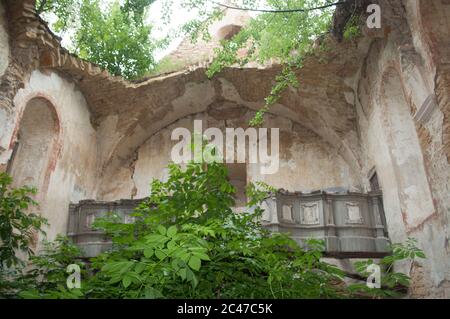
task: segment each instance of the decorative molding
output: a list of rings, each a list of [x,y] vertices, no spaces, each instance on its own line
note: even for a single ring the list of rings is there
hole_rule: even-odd
[[[372,258],[377,258],[386,253],[389,242],[387,230],[384,223],[385,220],[381,194],[367,194],[363,193],[341,194],[310,193],[306,194],[298,193],[274,194],[265,199],[262,206],[266,211],[262,217],[269,223],[262,223],[268,230],[276,232],[288,232],[292,238],[303,246],[305,238],[323,238],[326,242],[326,252],[333,254],[348,254],[360,257],[361,252]],[[110,242],[106,242],[104,233],[100,231],[92,232],[85,228],[87,218],[91,219],[95,216],[100,217],[105,216],[106,212],[116,211],[125,219],[142,200],[124,200],[112,202],[85,200],[77,204],[70,204],[68,232],[69,237],[78,245],[84,249],[88,247],[90,256],[94,256],[110,247]],[[332,221],[333,215],[336,220]]]
[[[261,220],[264,222],[270,222],[271,220],[271,212],[269,207],[265,199],[261,204],[261,207],[260,207],[263,211],[261,216]]]
[[[300,204],[301,212],[301,224],[306,225],[316,225],[320,224],[319,213],[319,208],[320,202],[311,202],[309,203],[304,203]]]
[[[359,203],[353,202],[348,202],[346,203],[347,209],[347,216],[346,223],[349,224],[362,224],[364,223],[361,214]]]
[[[379,207],[379,203],[378,198],[373,198],[372,200],[372,204],[373,214],[375,218],[376,226],[383,226],[383,222],[382,221]]]
[[[434,94],[432,94],[427,97],[414,116],[414,120],[418,122],[423,125],[427,123],[431,116],[433,112],[437,107],[436,98]]]
[[[135,217],[127,214],[125,214],[124,219],[124,223],[127,224],[133,224],[135,221]]]
[[[282,217],[284,220],[293,221],[292,206],[290,205],[283,205],[282,208]]]
[[[91,229],[94,222],[96,218],[95,213],[90,213],[86,215],[86,222],[85,224],[86,228]]]

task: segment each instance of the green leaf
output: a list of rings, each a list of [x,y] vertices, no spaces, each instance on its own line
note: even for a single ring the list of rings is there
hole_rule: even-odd
[[[166,258],[167,255],[161,250],[155,250],[155,253],[156,257],[160,260],[164,260],[162,259]]]
[[[149,287],[146,287],[144,292],[146,300],[147,299],[154,299],[161,298],[163,297],[162,293],[158,290],[152,287],[148,286]]]
[[[187,273],[186,268],[181,268],[178,272],[178,273],[183,280],[185,280],[187,275]]]
[[[145,236],[146,242],[149,244],[157,244],[161,242],[165,242],[167,239],[164,235],[156,234],[152,234]]]
[[[193,255],[189,260],[188,264],[191,269],[198,271],[200,269],[201,265],[201,261],[198,257]]]
[[[151,248],[146,248],[144,251],[144,256],[147,258],[149,258],[153,256],[154,252],[155,251]]]
[[[171,238],[173,238],[177,233],[177,227],[175,226],[171,226],[167,231],[167,236]]]
[[[161,235],[165,236],[167,231],[167,229],[162,225],[158,225],[157,228],[158,231]]]
[[[207,254],[200,252],[194,252],[192,253],[194,257],[195,256],[202,260],[210,261],[211,260],[209,256]]]
[[[132,279],[130,277],[126,276],[122,279],[122,283],[124,287],[124,288],[128,288],[132,282]]]
[[[420,251],[419,251],[417,252],[416,253],[416,257],[418,257],[424,259],[426,258],[426,256],[424,252]]]
[[[138,274],[139,274],[145,269],[146,265],[145,263],[141,262],[137,264],[134,271]]]

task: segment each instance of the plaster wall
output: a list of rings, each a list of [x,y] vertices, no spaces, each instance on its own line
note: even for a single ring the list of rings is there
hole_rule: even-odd
[[[384,195],[384,204],[390,238],[394,242],[404,242],[407,237],[415,237],[427,256],[426,260],[412,264],[399,265],[399,269],[412,275],[414,279],[411,294],[417,296],[450,297],[450,110],[450,50],[448,44],[450,32],[450,2],[446,0],[405,0],[401,2],[380,0],[383,14],[383,29],[369,32],[359,43],[345,43],[337,57],[330,58],[327,63],[311,62],[298,72],[302,82],[301,89],[289,89],[266,117],[266,126],[280,128],[280,171],[274,175],[261,175],[259,165],[247,165],[247,182],[260,180],[293,192],[338,187],[368,191],[370,173],[375,167]],[[15,49],[10,53],[3,2],[0,2],[0,78],[14,64],[9,81],[2,81],[2,101],[10,102],[9,94],[21,86],[12,103],[0,103],[0,172],[9,166],[20,182],[30,181],[39,188],[40,212],[50,220],[49,238],[66,231],[68,203],[89,198],[107,200],[144,197],[150,193],[149,184],[152,178],[165,179],[172,147],[177,142],[170,140],[172,130],[177,127],[192,129],[193,119],[203,119],[205,128],[245,127],[270,91],[276,69],[229,69],[217,79],[205,80],[203,70],[164,77],[133,85],[98,75],[75,58],[47,55],[37,56],[49,49],[45,44],[33,45],[27,40],[11,46]],[[171,57],[186,65],[207,60],[213,48],[204,42],[197,47],[185,41]],[[11,161],[17,136],[26,122],[38,129],[41,139],[29,134],[29,146],[39,145],[40,149],[34,147],[29,158],[26,150]],[[52,71],[30,71],[39,60],[42,67],[62,68],[66,74],[73,76],[83,94],[69,81]],[[211,32],[216,37],[223,26],[244,25],[247,17],[228,16]],[[26,116],[26,107],[42,108],[42,112],[30,117]],[[37,98],[47,100],[44,104],[29,102]],[[198,61],[182,60],[194,54]],[[28,32],[29,37],[40,32]],[[41,174],[34,175],[33,168]]]
[[[30,79],[14,98],[15,112],[9,120],[12,125],[4,127],[3,138],[9,140],[11,149],[17,139],[17,134],[21,129],[21,125],[37,126],[41,125],[36,121],[46,121],[53,111],[54,117],[55,129],[51,132],[53,136],[49,136],[50,132],[45,130],[45,134],[35,133],[44,137],[48,143],[44,143],[40,149],[36,149],[32,152],[18,153],[11,163],[13,177],[25,182],[29,181],[38,188],[39,211],[42,216],[48,219],[51,226],[47,231],[48,238],[54,238],[58,233],[65,234],[67,225],[69,202],[78,202],[79,200],[93,197],[94,182],[96,178],[96,133],[90,123],[90,116],[86,102],[83,96],[72,83],[64,79],[56,73],[43,73],[36,70],[31,75]],[[46,114],[35,113],[34,119],[24,115],[32,108],[40,108],[35,99],[45,100],[53,109],[42,109]],[[35,179],[31,178],[33,169],[40,169],[35,165],[42,166],[45,177]],[[28,155],[34,157],[35,162],[30,164]],[[39,145],[40,141],[36,140],[32,146]],[[45,116],[40,120],[39,116]],[[27,139],[32,141],[33,137]]]
[[[300,125],[280,116],[266,115],[265,128],[280,128],[280,158],[279,171],[271,175],[262,175],[259,164],[247,164],[247,182],[264,181],[275,187],[293,191],[301,191],[314,190],[337,187],[343,187],[354,190],[358,188],[358,176],[352,172],[350,167],[331,145],[327,143],[316,134]],[[225,132],[225,128],[247,128],[248,122],[255,113],[245,108],[234,110],[237,117],[226,119],[217,119],[216,113],[210,112],[213,116],[205,112],[195,114],[181,119],[159,131],[148,139],[138,150],[135,155],[134,161],[128,175],[117,176],[124,181],[116,184],[115,192],[106,194],[104,199],[130,198],[141,198],[150,194],[149,184],[153,178],[165,180],[168,175],[167,164],[171,162],[171,150],[178,141],[171,141],[171,135],[174,128],[183,127],[193,132],[193,124],[196,119],[202,120],[204,130],[210,127],[216,127]],[[226,140],[224,132],[224,144]]]
[[[439,105],[436,77],[436,64],[430,52],[437,52],[424,41],[424,29],[419,28],[414,18],[410,18],[408,23],[401,26],[402,33],[395,31],[382,39],[373,40],[356,86],[357,98],[358,123],[363,154],[363,175],[369,177],[369,173],[375,167],[382,190],[389,235],[393,242],[404,242],[409,236],[418,240],[418,246],[424,250],[427,258],[414,263],[397,265],[398,270],[406,272],[414,278],[410,293],[415,297],[449,297],[450,259],[448,227],[450,167],[444,153],[443,135],[445,116]],[[405,9],[419,13],[412,0]]]

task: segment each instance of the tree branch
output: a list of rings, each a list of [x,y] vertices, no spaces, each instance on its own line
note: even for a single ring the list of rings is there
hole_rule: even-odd
[[[294,9],[284,9],[280,10],[268,9],[262,9],[246,8],[229,5],[213,1],[212,2],[217,5],[228,9],[257,12],[268,13],[283,13],[304,12],[308,12],[312,11],[325,9],[333,6],[344,5],[346,2],[346,0],[342,0],[337,2],[331,3],[321,6],[311,8],[301,9],[300,8]]]
[[[42,0],[40,3],[40,4],[36,11],[38,13],[36,14],[41,14],[44,10],[45,6],[47,2],[47,0]]]

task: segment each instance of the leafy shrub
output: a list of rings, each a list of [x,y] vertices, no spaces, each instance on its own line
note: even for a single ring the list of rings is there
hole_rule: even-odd
[[[247,191],[249,199],[247,210],[242,213],[233,213],[235,188],[228,181],[226,167],[222,164],[190,164],[184,169],[176,165],[169,165],[169,179],[165,182],[154,180],[151,185],[152,193],[133,213],[136,222],[129,224],[123,223],[117,214],[112,213],[95,221],[95,227],[101,229],[113,239],[112,249],[84,263],[79,260],[81,252],[66,239],[60,237],[53,243],[46,243],[45,248],[39,255],[31,257],[33,268],[10,274],[8,284],[2,293],[4,297],[41,298],[339,298],[364,297],[396,297],[398,285],[406,286],[409,282],[409,276],[392,272],[392,265],[399,260],[425,257],[411,239],[404,245],[393,245],[393,253],[382,261],[383,266],[382,289],[370,289],[363,285],[353,285],[349,287],[344,283],[344,272],[334,266],[322,261],[324,246],[322,241],[309,240],[303,249],[286,234],[272,233],[265,229],[259,221],[263,210],[258,206],[274,189],[263,183],[250,184]],[[74,263],[83,268],[81,289],[66,289],[66,267]],[[373,261],[356,263],[357,270],[366,278],[367,268]]]
[[[258,220],[262,211],[259,207],[237,214],[232,211],[234,189],[227,179],[227,172],[224,165],[212,163],[207,166],[200,164],[189,164],[185,171],[175,165],[170,165],[170,176],[167,182],[153,181],[152,186],[152,195],[134,212],[135,224],[122,224],[110,218],[97,220],[96,225],[112,236],[114,244],[113,250],[96,258],[93,264],[97,271],[88,289],[88,297],[151,298],[304,298],[338,297],[336,282],[342,280],[342,271],[321,261],[323,247],[316,241],[310,241],[311,250],[304,250],[285,234],[271,233],[264,229]],[[265,196],[260,184],[249,188],[250,202],[260,202]]]
[[[352,15],[352,16],[345,26],[343,35],[344,39],[348,41],[354,39],[358,37],[362,34],[360,26],[361,20],[360,22],[361,18],[359,15]]]
[[[33,256],[33,251],[31,245],[36,234],[42,232],[41,227],[46,223],[45,219],[35,214],[27,212],[28,208],[34,206],[38,205],[31,197],[36,194],[36,189],[29,187],[11,188],[12,178],[5,173],[0,173],[0,266],[0,270],[21,264],[24,262],[15,254],[19,251],[25,253],[29,256]]]
[[[396,262],[407,260],[413,262],[417,259],[422,259],[426,257],[423,251],[417,248],[417,241],[410,237],[405,244],[395,244],[391,245],[391,253],[380,261],[380,266],[382,267],[381,278],[381,289],[372,289],[364,284],[349,285],[349,290],[353,293],[375,298],[398,297],[401,295],[405,288],[409,287],[411,278],[403,273],[393,272],[393,267]],[[370,265],[374,264],[373,260],[370,259],[366,261],[355,262],[355,267],[359,274],[365,278],[370,275],[367,270]]]
[[[21,270],[25,265],[23,258],[33,256],[34,252],[32,248],[36,235],[43,232],[40,228],[47,223],[45,219],[35,214],[27,212],[29,208],[38,205],[31,197],[36,194],[36,189],[29,187],[11,188],[12,178],[5,173],[0,173],[0,297],[13,297],[15,291],[20,290],[23,286],[20,280],[14,280],[21,274]],[[18,253],[22,253],[22,258],[18,257]]]
[[[17,294],[22,298],[31,299],[43,298],[52,299],[70,299],[82,296],[82,292],[78,289],[68,289],[66,285],[68,274],[66,270],[69,265],[76,264],[82,268],[86,265],[78,259],[81,254],[79,248],[71,243],[67,237],[58,236],[53,242],[43,241],[43,247],[37,255],[30,257],[31,265],[19,278],[20,289]]]

